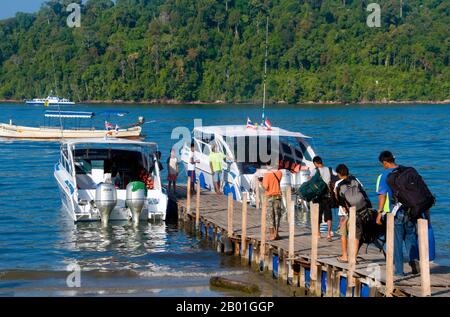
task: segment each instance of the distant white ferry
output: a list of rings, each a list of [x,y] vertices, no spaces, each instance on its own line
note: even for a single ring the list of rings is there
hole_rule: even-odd
[[[76,103],[66,99],[57,97],[57,96],[50,95],[46,98],[37,98],[30,100],[26,100],[26,104],[41,105],[51,106],[52,105],[73,105]]]

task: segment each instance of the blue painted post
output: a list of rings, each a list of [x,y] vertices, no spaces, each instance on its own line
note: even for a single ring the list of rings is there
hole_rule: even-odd
[[[310,269],[306,269],[305,267],[305,288],[308,289],[310,288]]]
[[[273,269],[272,274],[273,278],[278,278],[278,274],[279,260],[279,256],[277,255],[273,255],[272,260]]]
[[[361,286],[361,297],[370,297],[370,289],[369,285],[368,285],[364,283],[362,283]]]

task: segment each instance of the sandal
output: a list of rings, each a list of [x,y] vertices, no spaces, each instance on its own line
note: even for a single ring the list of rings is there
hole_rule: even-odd
[[[327,237],[327,241],[330,242],[332,242],[333,241],[331,236],[329,237]]]
[[[344,260],[343,261],[341,257],[338,257],[336,258],[339,263],[348,263],[348,261]]]

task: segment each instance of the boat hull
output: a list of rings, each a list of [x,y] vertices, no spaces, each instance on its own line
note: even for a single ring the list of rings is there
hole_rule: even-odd
[[[94,208],[90,202],[94,200],[95,194],[95,190],[82,191],[74,188],[70,174],[60,167],[59,163],[55,165],[54,176],[57,182],[63,207],[68,213],[71,219],[75,222],[84,222],[101,221],[100,213]],[[168,197],[165,192],[154,190],[149,190],[147,194],[145,205],[140,215],[139,221],[160,220],[166,220]],[[118,199],[117,204],[112,211],[109,220],[112,221],[132,221],[131,211],[126,207],[125,202],[126,196],[125,189],[118,192]],[[83,201],[86,203],[81,203]]]
[[[69,129],[63,130],[56,128],[44,127],[38,128],[12,125],[8,124],[0,123],[0,138],[26,139],[47,140],[65,139],[90,138],[101,138],[108,136],[118,138],[136,139],[140,137],[141,135],[142,128],[138,126],[126,129],[119,129],[118,131],[112,130],[111,131],[90,129],[79,129],[81,130]]]
[[[47,105],[50,106],[73,105],[75,105],[75,102],[49,102]],[[33,105],[38,105],[43,106],[47,104],[45,103],[47,102],[41,101],[26,101],[26,104]]]

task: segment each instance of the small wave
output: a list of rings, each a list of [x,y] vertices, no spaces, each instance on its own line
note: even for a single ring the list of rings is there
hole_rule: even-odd
[[[222,276],[226,276],[243,275],[249,272],[243,271],[233,271],[211,272],[197,272],[175,271],[167,271],[165,272],[140,272],[139,275],[141,277],[171,277],[190,278],[188,277],[195,278],[207,278],[219,275]]]

